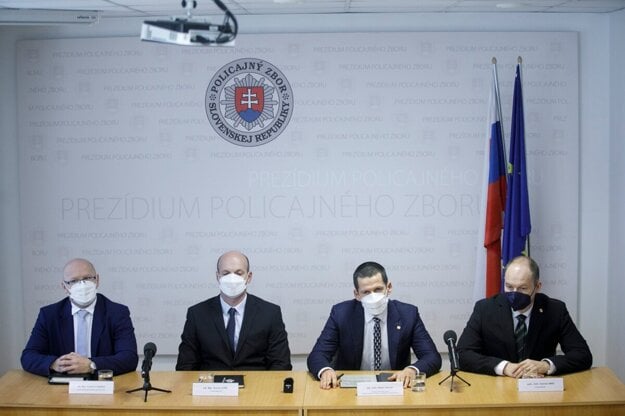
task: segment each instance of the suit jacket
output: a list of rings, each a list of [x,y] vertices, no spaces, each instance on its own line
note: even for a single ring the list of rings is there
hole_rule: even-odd
[[[98,294],[92,323],[91,342],[91,359],[99,369],[112,369],[115,375],[126,373],[135,370],[138,362],[137,345],[133,327],[128,307],[118,303],[113,302],[103,295]],[[39,375],[48,376],[50,372],[50,367],[57,358],[68,353],[75,351],[74,340],[74,321],[71,312],[71,300],[67,297],[56,303],[42,307],[26,346],[21,355],[21,363],[24,370]]]
[[[219,296],[214,297],[188,308],[186,320],[181,338],[176,370],[292,370],[287,335],[281,313],[280,307],[248,293],[236,351],[233,357],[228,341]]]
[[[308,368],[315,378],[323,367],[331,367],[336,370],[360,370],[363,352],[364,321],[364,310],[360,302],[354,299],[333,306],[329,317],[307,360]],[[391,369],[400,370],[410,365],[410,349],[412,348],[417,358],[413,365],[429,376],[439,371],[441,366],[441,357],[436,348],[420,317],[417,307],[412,305],[389,299],[387,317],[387,330]]]
[[[520,362],[517,354],[514,333],[514,326],[511,309],[504,294],[498,294],[493,297],[481,300],[476,303],[472,314],[458,342],[459,365],[462,370],[472,372],[495,375],[495,368],[503,359],[515,363]],[[535,297],[530,319],[526,341],[526,350],[529,358],[535,360],[550,359],[556,367],[556,375],[589,369],[592,364],[592,355],[586,342],[574,324],[564,303],[538,292]],[[556,348],[559,343],[564,355],[556,355]]]

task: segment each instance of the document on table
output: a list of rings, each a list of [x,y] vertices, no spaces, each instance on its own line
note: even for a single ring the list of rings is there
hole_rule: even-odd
[[[358,383],[365,382],[376,382],[377,380],[375,374],[370,374],[366,375],[343,375],[340,380],[340,388],[356,388]]]

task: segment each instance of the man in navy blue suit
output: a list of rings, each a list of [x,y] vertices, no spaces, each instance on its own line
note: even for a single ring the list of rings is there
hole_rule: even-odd
[[[408,387],[418,371],[430,375],[439,371],[441,366],[441,358],[431,337],[423,324],[416,306],[389,299],[392,288],[383,265],[373,262],[366,262],[357,267],[353,275],[354,299],[334,305],[324,328],[307,360],[309,371],[320,380],[320,388],[327,389],[338,386],[336,370],[395,370],[389,380],[402,382],[404,387]],[[410,351],[411,347],[417,359],[414,363],[410,363]]]
[[[97,369],[110,369],[117,375],[135,370],[138,362],[137,345],[129,310],[126,306],[113,302],[97,292],[99,277],[92,263],[84,259],[72,259],[64,266],[62,286],[69,296],[58,302],[41,308],[38,317],[26,346],[22,353],[21,360],[23,370],[46,377],[53,372],[72,374],[94,373]]]

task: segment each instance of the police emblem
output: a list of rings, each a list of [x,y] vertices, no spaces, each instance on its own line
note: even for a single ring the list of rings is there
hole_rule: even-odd
[[[215,73],[206,90],[205,104],[206,114],[211,125],[220,136],[230,143],[242,146],[257,146],[268,143],[278,137],[287,127],[293,111],[293,94],[290,84],[282,72],[268,61],[252,58],[244,58],[226,64]]]

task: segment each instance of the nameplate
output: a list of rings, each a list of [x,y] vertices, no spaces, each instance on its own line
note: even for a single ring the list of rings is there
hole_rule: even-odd
[[[522,378],[518,380],[518,391],[523,392],[546,392],[563,391],[564,387],[563,378]]]
[[[403,383],[399,382],[362,382],[357,384],[357,396],[401,396],[404,394]]]
[[[239,396],[239,383],[193,383],[192,396]]]
[[[98,394],[102,395],[111,394],[111,396],[114,392],[114,381],[102,381],[80,380],[74,381],[69,381],[69,394]]]

